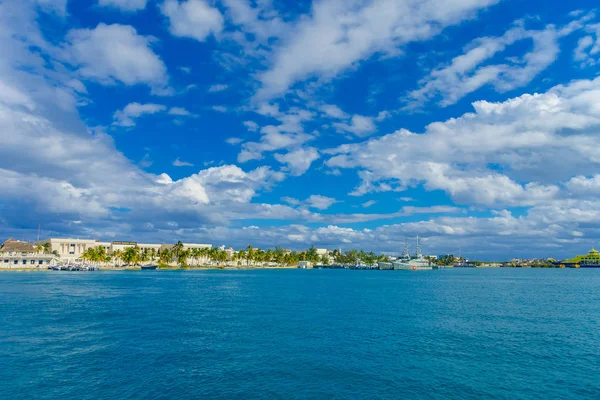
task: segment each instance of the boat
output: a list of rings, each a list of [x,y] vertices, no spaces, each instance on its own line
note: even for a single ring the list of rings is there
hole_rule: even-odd
[[[408,244],[405,240],[405,247],[402,256],[397,260],[392,262],[393,270],[433,270],[430,260],[426,259],[423,257],[419,241],[419,237],[417,235],[417,239],[416,250],[415,255],[411,257],[409,254]]]
[[[391,262],[384,262],[380,261],[379,263],[378,261],[378,266],[379,270],[393,270],[393,266]]]
[[[141,268],[141,270],[156,270],[158,266],[156,265],[143,265],[139,268]]]
[[[580,255],[573,258],[564,260],[558,264],[568,267],[566,268],[600,268],[600,253],[593,248],[588,254],[584,255]]]

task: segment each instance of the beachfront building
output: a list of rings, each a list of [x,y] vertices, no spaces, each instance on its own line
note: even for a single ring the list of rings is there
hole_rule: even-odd
[[[12,239],[9,239],[4,242],[0,248],[0,269],[21,268],[47,268],[50,266],[57,264],[57,257],[53,254],[46,254],[41,250],[37,248],[34,244],[28,242],[24,242]]]
[[[111,252],[121,251],[122,252],[128,248],[138,246],[141,252],[147,251],[151,253],[153,249],[157,255],[160,251],[162,244],[154,244],[144,243],[130,242],[114,241],[111,245]]]
[[[183,249],[186,250],[194,250],[206,248],[206,249],[210,249],[212,248],[212,244],[201,244],[187,243],[183,243]]]
[[[321,248],[317,248],[316,251],[319,256],[319,257],[321,260],[324,255],[328,260],[328,261],[330,264],[334,262],[335,260],[333,256],[331,256],[331,252],[329,249]]]
[[[97,240],[91,239],[56,238],[51,238],[37,242],[37,243],[41,244],[50,243],[50,252],[56,252],[61,259],[78,259],[90,248],[94,248],[101,246],[105,248],[106,253],[110,253],[113,245],[109,242],[102,242]]]

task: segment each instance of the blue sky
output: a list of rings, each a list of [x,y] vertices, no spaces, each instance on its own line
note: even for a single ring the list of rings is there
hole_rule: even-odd
[[[598,148],[600,128],[600,18],[594,1],[563,2],[500,0],[332,0],[308,1],[254,0],[8,0],[0,3],[0,182],[0,235],[34,240],[39,225],[43,236],[91,237],[112,240],[207,242],[241,247],[251,243],[256,246],[361,248],[383,252],[400,252],[404,240],[420,235],[427,253],[457,252],[481,259],[546,256],[563,257],[586,250],[600,242],[600,184]]]

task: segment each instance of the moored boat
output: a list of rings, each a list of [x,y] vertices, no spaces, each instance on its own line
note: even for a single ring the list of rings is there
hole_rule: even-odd
[[[378,268],[381,270],[392,270],[394,269],[392,263],[390,262],[384,262],[380,261],[379,263],[378,261]]]
[[[405,241],[405,248],[403,253],[401,257],[396,261],[392,263],[394,270],[433,270],[430,260],[426,259],[423,257],[419,241],[419,237],[417,235],[417,242],[416,253],[412,258],[409,254],[408,245]]]
[[[156,265],[142,265],[141,268],[141,270],[156,270],[158,266]]]

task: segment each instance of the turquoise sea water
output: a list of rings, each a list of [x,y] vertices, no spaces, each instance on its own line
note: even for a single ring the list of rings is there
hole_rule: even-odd
[[[421,272],[377,271],[283,270],[234,271],[46,272],[26,273],[12,272],[0,273],[0,399],[142,399],[269,398],[490,399],[565,399],[600,398],[600,270],[459,269]]]

